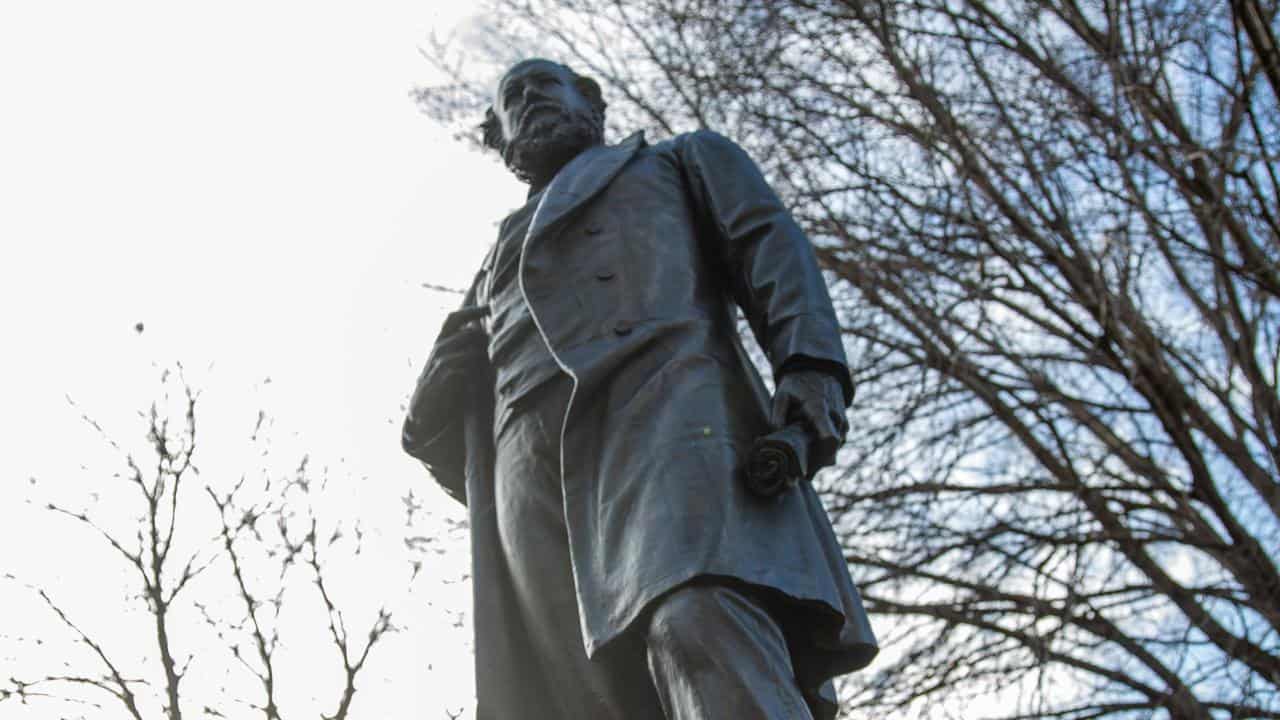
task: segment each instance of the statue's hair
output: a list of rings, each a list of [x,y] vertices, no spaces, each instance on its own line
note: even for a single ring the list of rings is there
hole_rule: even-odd
[[[520,62],[510,68],[506,75],[527,64],[538,62],[547,63],[558,67],[567,72],[572,78],[575,86],[591,105],[598,125],[603,130],[606,106],[600,85],[592,78],[577,73],[565,64],[538,58],[531,58]],[[482,133],[483,146],[496,150],[501,154],[506,149],[500,122],[491,104],[485,111],[485,117],[479,128]]]

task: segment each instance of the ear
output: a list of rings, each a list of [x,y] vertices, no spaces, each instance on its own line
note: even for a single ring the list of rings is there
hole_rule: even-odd
[[[491,105],[485,110],[485,117],[479,128],[482,132],[482,142],[484,146],[501,152],[505,146],[505,141],[502,131],[500,122]]]
[[[578,75],[575,80],[575,87],[591,104],[602,115],[607,106],[603,98],[601,87],[594,79],[586,76]]]

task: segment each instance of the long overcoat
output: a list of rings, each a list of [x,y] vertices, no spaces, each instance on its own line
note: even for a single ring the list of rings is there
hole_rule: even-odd
[[[573,389],[560,437],[565,516],[585,651],[592,655],[625,630],[657,596],[698,575],[733,578],[775,591],[797,611],[788,633],[798,674],[808,686],[867,664],[876,651],[875,640],[825,511],[807,482],[771,502],[750,495],[741,479],[747,448],[768,429],[769,396],[736,331],[734,304],[741,309],[775,371],[797,357],[845,365],[838,324],[811,246],[752,161],[737,145],[712,131],[698,131],[649,146],[639,132],[617,145],[589,148],[561,169],[544,193],[528,228],[517,278],[538,330]],[[405,424],[404,447],[425,463],[447,492],[469,505],[472,533],[478,702],[482,718],[491,698],[537,703],[538,698],[512,698],[522,667],[533,661],[511,625],[511,590],[494,520],[492,443],[495,399],[509,388],[493,387],[490,373],[464,413],[435,418],[429,408],[413,408]],[[487,266],[477,278],[469,300],[484,302]]]

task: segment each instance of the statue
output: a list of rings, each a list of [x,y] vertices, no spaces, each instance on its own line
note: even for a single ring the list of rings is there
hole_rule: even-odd
[[[447,319],[418,382],[403,429],[403,445],[453,497],[468,505],[472,535],[478,719],[679,720],[834,717],[833,677],[866,666],[878,649],[829,521],[809,482],[746,482],[748,456],[763,436],[780,431],[751,463],[774,473],[799,434],[806,475],[832,462],[848,428],[844,413],[853,392],[834,311],[811,246],[748,156],[729,139],[705,129],[649,145],[639,132],[615,145],[603,144],[604,103],[598,83],[556,62],[536,59],[519,62],[503,76],[483,126],[485,141],[530,188],[527,204],[508,215],[461,308]],[[737,334],[733,304],[741,307],[775,372],[777,391],[771,401]]]

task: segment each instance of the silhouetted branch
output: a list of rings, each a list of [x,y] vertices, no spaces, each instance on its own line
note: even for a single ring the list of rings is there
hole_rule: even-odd
[[[64,702],[100,708],[75,690],[89,687],[111,694],[134,720],[147,718],[154,699],[167,720],[180,720],[189,701],[184,698],[184,680],[196,658],[194,652],[180,658],[174,648],[190,645],[192,627],[181,614],[187,607],[195,610],[229,652],[227,660],[246,670],[262,687],[261,701],[237,696],[225,697],[231,707],[201,707],[203,716],[235,717],[230,708],[238,706],[268,720],[283,720],[278,677],[291,671],[290,662],[280,658],[280,625],[288,587],[307,588],[293,581],[292,568],[305,570],[324,605],[345,679],[332,720],[348,720],[358,678],[379,639],[394,628],[387,605],[380,607],[363,641],[347,636],[328,563],[324,562],[314,534],[321,524],[311,505],[327,482],[315,482],[306,457],[283,479],[261,468],[265,481],[259,485],[243,476],[224,490],[216,482],[196,481],[217,513],[213,543],[200,547],[204,520],[191,500],[190,480],[198,477],[194,457],[197,447],[196,394],[177,370],[160,378],[166,394],[140,415],[145,428],[146,455],[125,452],[91,417],[83,418],[119,454],[123,471],[114,475],[113,491],[142,509],[132,524],[133,539],[124,541],[115,526],[90,513],[53,501],[42,505],[56,517],[75,521],[130,568],[134,594],[144,601],[152,638],[144,667],[155,677],[131,677],[120,659],[135,655],[140,645],[112,648],[84,628],[44,587],[25,585],[102,668],[101,675],[76,668],[70,659],[63,664],[67,670],[11,679],[0,687],[0,703]],[[357,525],[349,537],[337,522],[325,545],[326,556],[359,557],[364,534]],[[217,596],[223,585],[238,602],[241,615],[228,620]],[[262,443],[266,415],[259,412],[250,438]],[[175,410],[167,391],[175,385],[181,389]],[[204,652],[201,663],[219,662]],[[195,551],[178,551],[188,546],[197,539]],[[37,645],[55,638],[36,637]]]

